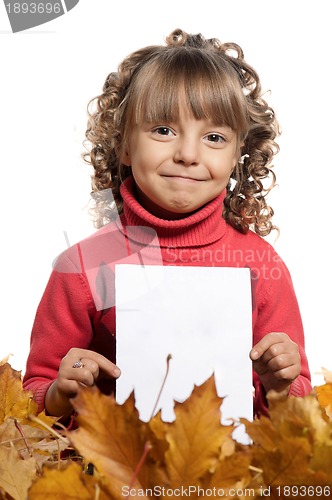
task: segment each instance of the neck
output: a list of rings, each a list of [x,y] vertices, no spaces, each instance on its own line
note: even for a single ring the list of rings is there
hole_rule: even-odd
[[[132,176],[125,180],[121,186],[121,193],[124,203],[124,208],[123,221],[126,226],[147,226],[153,228],[158,236],[160,247],[181,247],[204,246],[213,243],[222,237],[226,229],[226,223],[222,216],[223,204],[225,191],[216,198],[192,214],[186,216],[178,220],[170,220],[158,217],[153,215],[140,205],[136,198],[135,191],[135,186]]]

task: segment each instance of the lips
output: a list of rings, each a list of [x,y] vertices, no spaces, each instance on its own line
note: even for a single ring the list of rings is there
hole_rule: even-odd
[[[204,179],[194,177],[179,175],[172,175],[166,174],[168,175],[162,175],[162,177],[163,177],[176,180],[190,181],[197,182],[202,182],[206,180]]]

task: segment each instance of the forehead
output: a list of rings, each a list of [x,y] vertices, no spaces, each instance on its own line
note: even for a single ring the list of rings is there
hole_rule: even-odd
[[[210,53],[208,58],[206,53],[183,51],[173,52],[164,58],[157,57],[143,66],[133,79],[130,86],[128,100],[128,117],[132,125],[144,122],[153,122],[163,120],[170,122],[179,120],[180,114],[186,111],[196,119],[206,119],[216,124],[228,126],[241,135],[246,133],[247,125],[246,103],[239,77],[231,65],[218,54]]]

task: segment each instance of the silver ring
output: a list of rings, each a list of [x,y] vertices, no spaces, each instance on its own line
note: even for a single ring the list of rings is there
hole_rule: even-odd
[[[80,361],[76,361],[73,365],[73,368],[83,368],[85,366],[84,363],[83,364],[81,360],[78,360]]]

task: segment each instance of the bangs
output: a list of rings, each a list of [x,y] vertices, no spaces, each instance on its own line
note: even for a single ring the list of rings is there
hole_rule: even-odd
[[[154,123],[170,123],[178,121],[181,107],[185,104],[195,119],[207,119],[220,126],[228,126],[244,139],[248,131],[249,123],[246,110],[245,97],[240,82],[240,77],[229,61],[221,54],[212,50],[206,54],[198,49],[185,47],[172,49],[166,47],[164,51],[159,52],[154,58],[145,64],[133,79],[129,97],[131,114],[128,121],[133,125],[145,122]]]

